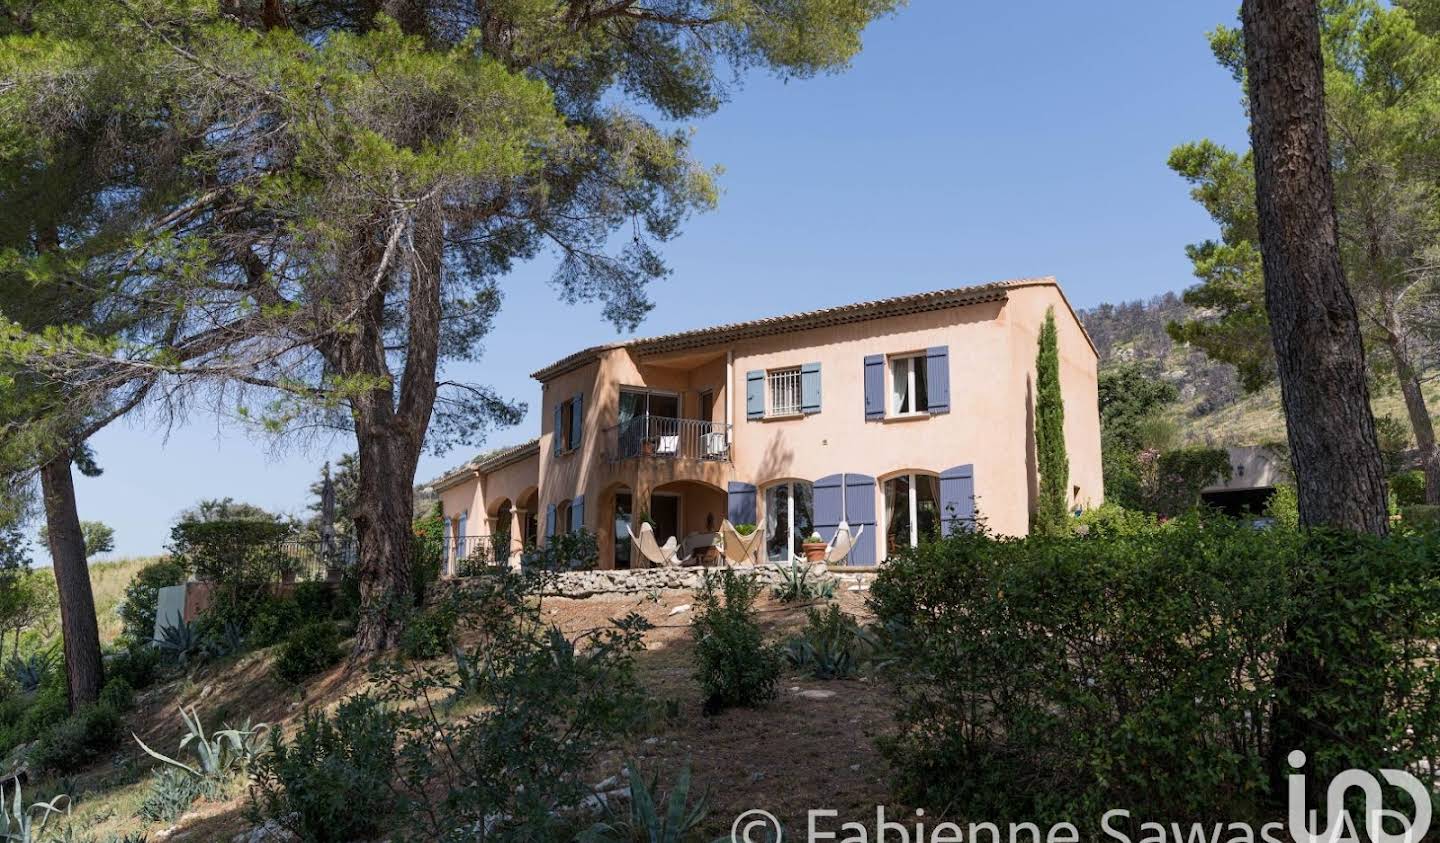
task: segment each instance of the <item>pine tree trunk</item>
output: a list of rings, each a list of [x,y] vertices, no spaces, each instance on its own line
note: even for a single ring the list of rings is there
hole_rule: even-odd
[[[1411,363],[1401,340],[1395,320],[1391,317],[1388,321],[1386,343],[1394,363],[1425,478],[1425,504],[1440,504],[1440,450],[1437,446],[1434,428],[1419,377]]]
[[[1337,527],[1381,535],[1388,531],[1386,486],[1365,376],[1365,361],[1356,308],[1345,281],[1341,264],[1326,127],[1318,10],[1315,0],[1244,0],[1242,7],[1266,304],[1276,353],[1302,525]]]
[[[350,402],[357,438],[359,466],[359,490],[355,522],[360,548],[361,613],[352,659],[396,647],[413,604],[412,574],[413,496],[412,486],[437,393],[436,379],[441,311],[442,220],[439,207],[417,207],[411,223],[411,255],[408,268],[408,329],[404,369],[397,390],[391,388],[383,326],[384,290],[371,295],[366,316],[334,358],[341,374],[362,374],[385,385],[354,396]]]
[[[94,602],[86,559],[86,552],[76,504],[70,452],[66,451],[41,468],[41,480],[47,524],[49,549],[53,560],[61,617],[63,647],[67,676],[70,711],[97,701],[103,680],[103,667]]]

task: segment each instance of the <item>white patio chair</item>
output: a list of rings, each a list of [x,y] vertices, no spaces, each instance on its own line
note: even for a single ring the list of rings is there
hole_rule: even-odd
[[[848,556],[864,531],[865,525],[861,525],[859,530],[852,537],[848,523],[841,521],[827,546],[825,553],[825,562],[829,565],[837,565],[842,563]]]
[[[658,438],[656,450],[656,455],[675,455],[678,451],[678,447],[680,438],[679,435],[663,435]]]
[[[664,545],[660,545],[655,538],[653,528],[647,523],[641,523],[639,536],[635,534],[633,527],[626,526],[632,540],[632,546],[639,555],[650,563],[650,567],[668,567],[677,565],[676,556],[678,550],[678,544],[674,536],[670,537]]]
[[[757,528],[747,536],[740,534],[735,525],[726,519],[722,521],[721,531],[725,557],[727,561],[737,564],[754,564],[756,551],[763,536],[763,531]]]

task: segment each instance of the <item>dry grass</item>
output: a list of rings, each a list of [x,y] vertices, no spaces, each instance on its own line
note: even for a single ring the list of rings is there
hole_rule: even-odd
[[[606,752],[593,772],[595,782],[618,772],[632,759],[646,775],[658,771],[668,783],[682,765],[690,764],[695,777],[695,793],[708,792],[707,838],[727,833],[732,819],[747,808],[762,808],[777,814],[791,830],[803,829],[806,808],[834,808],[840,820],[873,817],[874,805],[886,799],[886,771],[872,740],[888,723],[889,694],[883,684],[867,681],[820,682],[788,672],[782,680],[780,698],[763,708],[730,710],[713,717],[703,717],[693,669],[689,610],[672,615],[670,610],[693,601],[687,591],[646,598],[545,599],[545,619],[571,634],[598,626],[634,610],[654,623],[638,663],[640,677],[656,702],[652,726]],[[368,685],[363,673],[340,665],[298,689],[285,686],[270,676],[271,651],[255,651],[144,692],[126,725],[160,752],[173,752],[181,734],[177,706],[196,704],[207,727],[248,717],[290,729],[307,707],[329,708]],[[75,772],[48,786],[80,794],[73,816],[77,840],[105,841],[113,835],[146,832],[151,840],[224,841],[253,825],[246,816],[243,784],[236,782],[227,801],[198,803],[171,828],[148,827],[133,815],[149,788],[151,761],[129,739],[110,762]],[[758,605],[762,621],[774,638],[784,637],[804,626],[804,606],[784,606],[763,596]],[[860,594],[842,593],[841,606],[861,616],[866,612]],[[800,690],[833,691],[826,699],[803,699]]]
[[[1183,440],[1189,445],[1208,445],[1218,447],[1283,442],[1286,436],[1286,430],[1278,385],[1272,385],[1219,410],[1198,418],[1191,414],[1192,407],[1188,405],[1177,406],[1172,416],[1180,428]],[[1376,417],[1391,415],[1409,426],[1403,399],[1397,389],[1372,396],[1372,409]],[[1440,405],[1440,382],[1426,384],[1424,391],[1432,411]]]

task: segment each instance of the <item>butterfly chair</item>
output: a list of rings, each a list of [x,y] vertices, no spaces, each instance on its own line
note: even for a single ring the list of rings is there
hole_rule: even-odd
[[[722,522],[721,528],[725,557],[728,562],[745,565],[754,564],[756,556],[763,534],[758,528],[748,535],[741,535],[736,528],[729,520],[725,518]]]
[[[649,523],[641,523],[639,536],[636,535],[633,528],[628,528],[632,541],[632,546],[639,555],[648,561],[650,567],[670,567],[678,564],[676,555],[678,551],[678,543],[674,536],[670,537],[664,545],[657,544],[653,528]]]

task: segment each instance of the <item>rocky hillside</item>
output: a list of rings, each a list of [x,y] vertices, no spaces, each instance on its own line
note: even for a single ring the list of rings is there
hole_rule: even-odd
[[[1245,394],[1232,367],[1212,361],[1201,352],[1172,341],[1164,328],[1168,322],[1192,317],[1197,310],[1184,304],[1175,292],[1144,300],[1100,305],[1079,314],[1100,352],[1102,369],[1132,363],[1178,386],[1181,399],[1172,411],[1183,439],[1190,444],[1239,445],[1284,441],[1285,427],[1278,386],[1273,385],[1254,394]],[[1398,390],[1384,382],[1372,388],[1373,409],[1377,417],[1392,416],[1403,430],[1406,410]],[[1432,380],[1426,389],[1432,408],[1440,406],[1440,380]]]

